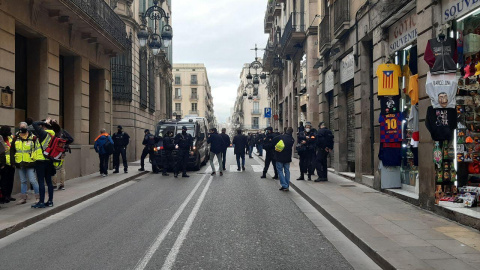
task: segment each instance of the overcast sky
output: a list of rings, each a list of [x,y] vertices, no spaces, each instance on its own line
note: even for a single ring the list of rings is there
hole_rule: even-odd
[[[264,34],[264,16],[268,0],[172,0],[173,20],[172,25],[174,33],[173,46],[173,63],[205,63],[212,90],[215,114],[219,123],[225,122],[235,101],[236,93],[239,82],[239,76],[243,64],[254,61],[255,53],[250,50],[257,43],[260,49],[265,47],[268,36]],[[259,57],[263,57],[263,51],[259,51]]]

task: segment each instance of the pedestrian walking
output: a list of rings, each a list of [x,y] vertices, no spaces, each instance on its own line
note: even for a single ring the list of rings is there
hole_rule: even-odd
[[[149,157],[152,161],[152,169],[154,173],[158,173],[158,169],[159,170],[155,161],[154,154],[154,150],[155,145],[158,141],[158,140],[154,135],[150,133],[149,129],[145,129],[144,133],[145,135],[142,143],[144,146],[144,148],[141,155],[141,167],[138,171],[145,171],[144,165],[146,156],[149,155]]]
[[[266,155],[264,165],[263,173],[261,177],[262,178],[266,178],[266,175],[268,171],[270,164],[271,163],[274,170],[274,175],[273,179],[278,179],[278,174],[276,168],[276,164],[274,155],[274,151],[275,145],[273,144],[273,140],[275,136],[273,132],[273,128],[271,127],[267,127],[266,129],[266,133],[265,138],[263,144],[263,146],[266,152]]]
[[[165,135],[163,139],[163,146],[162,159],[163,172],[162,173],[163,176],[169,176],[169,174],[167,173],[169,169],[172,169],[172,164],[175,162],[172,162],[172,152],[175,148],[175,143],[173,137],[173,131],[169,130]]]
[[[182,126],[182,132],[176,135],[174,141],[176,145],[174,149],[177,149],[177,157],[174,175],[177,179],[180,168],[182,168],[182,177],[189,177],[186,172],[188,161],[189,154],[193,156],[193,139],[191,135],[186,131],[188,130],[186,126]]]
[[[292,160],[292,151],[295,141],[292,136],[293,128],[288,127],[285,134],[278,136],[273,139],[273,143],[275,147],[274,153],[276,162],[276,166],[280,180],[281,186],[279,190],[284,191],[289,191],[290,175],[290,164]]]
[[[61,162],[61,166],[57,169],[57,173],[53,176],[52,177],[52,182],[54,190],[65,190],[65,181],[66,173],[64,164],[65,160],[64,160],[66,155],[64,154],[63,160]],[[56,120],[52,120],[52,128],[54,131],[56,136],[66,141],[66,146],[65,144],[66,151],[71,153],[70,146],[74,141],[74,139],[65,129],[61,128],[57,121]]]
[[[126,154],[126,150],[128,145],[130,141],[130,137],[127,133],[123,131],[123,128],[120,124],[117,128],[117,132],[112,135],[112,139],[114,143],[113,163],[114,171],[113,173],[119,173],[120,157],[121,154],[124,168],[124,173],[128,173],[128,166]]]
[[[214,163],[214,159],[216,155],[219,164],[219,168],[220,176],[223,176],[222,155],[222,151],[223,153],[225,143],[222,138],[218,133],[215,127],[209,131],[207,142],[210,144],[210,165],[212,169],[212,171],[211,175],[216,175],[216,174]]]
[[[44,152],[50,144],[51,140],[54,140],[55,133],[52,129],[52,121],[49,117],[46,120],[42,121],[33,122],[32,125],[35,131],[36,139],[36,144],[34,154],[35,164],[35,168],[39,189],[39,200],[37,204],[32,205],[32,208],[38,208],[53,207],[53,195],[54,191],[53,188],[52,177],[56,172],[52,161],[44,155]],[[45,201],[45,183],[47,184],[48,194],[48,201]]]
[[[16,167],[18,172],[21,183],[21,192],[18,204],[25,204],[27,199],[28,182],[32,185],[35,194],[36,200],[40,200],[39,187],[35,173],[35,159],[34,159],[36,143],[37,138],[32,133],[27,130],[27,123],[21,122],[19,125],[19,131],[11,142],[11,146],[9,151],[13,174],[15,172],[12,166]],[[3,181],[3,174],[2,179]],[[13,175],[12,176],[13,181]]]
[[[318,178],[314,181],[317,182],[328,181],[327,160],[329,153],[333,150],[334,142],[334,136],[332,132],[327,128],[324,122],[319,123],[319,129],[317,133],[316,140],[316,150],[317,148],[315,164],[318,174]]]
[[[100,175],[105,178],[108,174],[108,172],[109,156],[113,153],[114,149],[114,144],[112,139],[105,129],[102,129],[99,136],[95,139],[95,142],[94,147],[96,152],[98,153],[100,162]]]
[[[253,158],[252,153],[253,155],[253,149],[255,145],[255,135],[251,133],[249,133],[248,142],[248,150],[249,158]]]
[[[242,134],[242,130],[238,129],[240,130],[237,130],[237,134],[234,138],[232,144],[233,142],[234,148],[234,153],[236,157],[237,165],[237,171],[241,170],[245,171],[245,153],[249,146],[248,143],[248,138],[247,136]],[[240,167],[240,158],[242,162]]]
[[[3,154],[1,155],[0,168],[0,186],[1,190],[2,198],[1,202],[7,203],[11,201],[15,201],[17,199],[10,197],[13,189],[15,170],[15,164],[11,157],[11,150],[13,142],[13,137],[9,126],[2,126],[0,129],[0,136],[1,140],[0,144],[3,149]],[[38,198],[38,184],[36,193]],[[20,196],[23,198],[23,195]]]
[[[315,175],[315,140],[316,130],[312,129],[311,125],[308,121],[303,132],[299,132],[297,140],[298,144],[297,145],[297,153],[299,154],[300,160],[299,164],[301,175],[297,180],[305,180],[304,174],[307,174],[309,182],[311,179],[311,175]]]
[[[223,140],[225,145],[224,149],[222,153],[222,166],[224,171],[226,171],[226,166],[225,168],[226,160],[226,156],[227,150],[231,143],[231,139],[230,138],[226,133],[226,128],[222,128],[222,133],[219,135],[221,136]]]
[[[260,131],[259,130],[256,138],[257,152],[258,156],[262,157],[263,155],[263,142],[264,144],[265,135]]]
[[[299,126],[297,130],[297,133],[300,133],[305,131],[305,128],[302,121],[301,123],[300,121]]]

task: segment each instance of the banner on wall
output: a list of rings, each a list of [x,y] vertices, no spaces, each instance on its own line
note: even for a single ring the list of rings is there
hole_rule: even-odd
[[[324,80],[325,88],[325,93],[327,93],[332,90],[333,90],[334,86],[334,74],[332,70],[330,68],[325,74],[325,82]]]
[[[416,26],[417,20],[417,15],[414,9],[411,11],[394,24],[389,27],[389,49],[390,55],[397,51],[404,48],[410,44],[417,39],[417,30]]]
[[[354,78],[354,59],[353,52],[343,58],[340,63],[340,83],[342,84]]]
[[[449,21],[454,19],[459,18],[480,7],[480,0],[442,0],[442,23],[445,23]]]

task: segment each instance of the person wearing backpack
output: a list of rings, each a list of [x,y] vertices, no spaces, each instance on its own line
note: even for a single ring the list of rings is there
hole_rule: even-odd
[[[21,192],[18,204],[25,204],[27,199],[28,181],[32,185],[35,193],[36,200],[40,200],[39,185],[35,176],[35,161],[34,157],[35,153],[37,138],[27,130],[27,123],[21,122],[19,126],[19,131],[11,142],[10,155],[11,164],[16,167],[18,172],[21,183]]]
[[[4,150],[3,154],[1,155],[2,161],[0,161],[0,183],[2,198],[2,202],[7,203],[11,201],[15,201],[15,199],[11,197],[14,182],[15,168],[11,158],[11,147],[13,139],[10,126],[2,126],[0,129],[0,137],[3,142],[0,142]]]
[[[316,169],[319,176],[314,182],[321,182],[328,181],[327,177],[328,173],[327,168],[327,158],[329,154],[333,149],[334,143],[334,136],[332,132],[327,128],[324,122],[319,123],[319,129],[317,133],[316,140],[316,144],[317,150],[315,164]]]
[[[56,175],[52,177],[52,181],[54,189],[55,190],[65,190],[65,177],[66,173],[64,163],[64,159],[65,155],[63,155],[62,160],[58,162],[59,164],[60,169],[56,169],[59,171]],[[65,147],[66,153],[67,151],[71,152],[70,147],[70,143],[71,145],[74,141],[73,137],[64,129],[60,127],[60,126],[56,120],[52,120],[52,128],[55,132],[55,135],[60,138],[66,141]],[[54,165],[56,165],[56,162],[54,162]],[[59,185],[57,186],[58,181]]]
[[[274,155],[276,162],[276,166],[278,174],[280,178],[281,188],[278,190],[285,191],[289,191],[290,175],[290,164],[292,160],[292,153],[295,142],[294,138],[292,136],[293,132],[293,128],[290,127],[286,129],[285,134],[277,136],[272,140],[274,147]]]
[[[99,136],[95,139],[94,150],[98,153],[100,162],[100,174],[102,177],[106,177],[108,175],[108,171],[109,157],[113,152],[113,148],[114,144],[112,139],[105,129],[102,129]]]
[[[37,175],[37,179],[39,187],[39,200],[37,204],[32,205],[32,208],[38,208],[53,207],[53,190],[52,177],[55,173],[55,170],[53,166],[53,161],[44,154],[47,149],[51,145],[51,141],[55,139],[55,133],[52,129],[51,120],[52,119],[48,118],[44,121],[33,122],[32,125],[35,131],[36,138],[35,149],[33,156],[35,161],[35,170]],[[45,202],[45,183],[47,184],[49,200]]]

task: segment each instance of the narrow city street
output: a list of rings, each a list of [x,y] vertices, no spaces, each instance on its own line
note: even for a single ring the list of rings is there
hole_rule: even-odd
[[[10,244],[0,249],[0,259],[3,269],[27,269],[33,267],[37,269],[352,269],[349,263],[302,212],[292,199],[294,192],[282,192],[278,190],[278,183],[270,178],[260,179],[261,166],[259,158],[247,159],[246,172],[237,172],[232,148],[228,150],[227,171],[223,176],[210,176],[210,167],[204,166],[199,172],[190,172],[190,178],[178,178],[149,174],[107,197],[87,207]],[[11,237],[32,230],[28,227],[0,241],[0,246]]]

